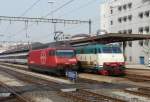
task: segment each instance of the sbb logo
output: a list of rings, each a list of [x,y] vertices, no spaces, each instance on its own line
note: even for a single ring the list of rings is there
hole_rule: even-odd
[[[46,64],[46,53],[47,52],[43,51],[42,50],[40,58],[41,62],[41,64]]]

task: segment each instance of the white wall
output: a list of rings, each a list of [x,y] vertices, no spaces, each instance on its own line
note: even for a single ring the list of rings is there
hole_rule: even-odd
[[[144,3],[143,4],[143,0],[115,0],[111,1],[108,1],[101,5],[101,29],[105,29],[106,30],[110,33],[118,33],[120,31],[124,32],[124,30],[127,30],[132,29],[132,33],[134,34],[138,34],[139,32],[139,27],[142,27],[149,26],[149,30],[150,28],[150,15],[149,13],[149,17],[146,17],[144,14],[142,19],[138,16],[140,12],[146,13],[144,12],[149,10],[150,13],[150,0]],[[131,48],[130,46],[129,48],[128,43],[126,49],[127,62],[130,64],[138,64],[140,63],[139,58],[140,56],[144,56],[145,58],[145,63],[148,63],[148,55],[143,52],[144,48],[146,48],[150,47],[150,46],[145,46],[143,47],[139,45],[139,41],[134,41]],[[128,20],[125,22],[120,23],[118,20],[119,17],[124,17],[129,15],[132,15],[132,20],[130,21]],[[120,11],[119,12],[118,8],[120,5],[123,9],[123,5],[127,4],[132,3],[132,8],[128,8],[128,6],[126,10],[124,10],[124,9]],[[132,56],[132,61],[129,61],[129,57]],[[111,15],[111,11],[112,9],[113,13]],[[111,22],[112,20],[113,24],[111,26]],[[150,35],[150,32],[149,33]]]

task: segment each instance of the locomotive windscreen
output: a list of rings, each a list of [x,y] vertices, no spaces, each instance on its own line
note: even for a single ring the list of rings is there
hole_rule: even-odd
[[[121,53],[121,49],[118,47],[103,47],[102,50],[103,53]]]
[[[114,53],[121,53],[121,49],[118,47],[112,47],[113,54]]]

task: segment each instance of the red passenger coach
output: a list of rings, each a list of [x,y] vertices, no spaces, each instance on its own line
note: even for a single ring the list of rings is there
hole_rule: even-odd
[[[75,50],[72,48],[46,48],[48,49],[33,50],[29,52],[28,61],[28,63],[29,69],[33,70],[44,71],[52,72],[56,74],[61,74],[65,72],[67,70],[77,70],[77,60],[75,54]]]

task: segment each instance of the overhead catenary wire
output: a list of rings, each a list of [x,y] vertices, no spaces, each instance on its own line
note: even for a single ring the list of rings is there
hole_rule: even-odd
[[[41,0],[36,0],[33,4],[24,11],[20,16],[23,16],[29,12],[34,6],[38,4]]]
[[[52,11],[46,15],[44,16],[47,16],[54,12],[54,13],[58,11],[67,5],[73,2],[74,1],[76,0],[71,0],[67,2],[56,9]],[[24,28],[20,31],[18,32],[21,32],[23,30],[25,30],[25,28]],[[33,25],[34,25],[33,23],[30,27]],[[17,35],[19,34],[15,34],[15,36]],[[81,6],[81,8],[82,8],[82,7]],[[13,36],[14,36],[14,35],[13,34]]]
[[[46,17],[54,13],[55,13],[66,6],[76,0],[69,0],[69,1],[65,3],[59,7],[45,15],[44,17]]]
[[[82,8],[86,7],[92,3],[94,3],[93,0],[91,0],[85,4],[80,6],[77,8],[70,11],[69,12],[69,13],[72,12],[76,10],[82,9]],[[64,4],[67,4],[73,2],[75,0],[70,0],[70,2]],[[53,12],[53,11],[49,13],[45,16],[48,16],[48,14],[52,14]],[[75,28],[74,27],[70,27],[68,28],[67,29]],[[54,11],[58,9],[59,8],[55,9]],[[59,9],[61,7],[60,5]],[[79,26],[77,25],[76,25],[74,26]],[[48,36],[47,34],[46,37]],[[68,13],[68,12],[67,11],[67,13]],[[63,13],[63,15],[64,15],[64,14]],[[60,17],[60,16],[59,15],[59,17]],[[65,29],[66,29],[67,28],[65,28]]]
[[[96,3],[98,1],[95,1],[91,0],[86,3],[87,4],[82,5],[77,8],[76,8],[72,10],[68,12],[70,13],[66,12],[69,13],[67,14],[74,13],[73,11],[77,11],[78,10],[86,7],[92,3]],[[73,27],[65,28],[65,31],[67,29],[71,29],[75,27],[79,27],[79,25],[74,25]],[[49,36],[49,34],[45,36],[45,37]],[[63,16],[65,14],[64,12]],[[82,28],[77,28],[80,29]],[[66,3],[65,2],[65,4],[66,4]],[[50,14],[50,13],[49,12],[49,14]],[[61,14],[61,16],[62,16],[62,15]],[[60,16],[59,15],[59,17],[60,17]]]
[[[91,3],[96,3],[92,0],[91,0],[85,4],[78,7],[72,10],[70,10],[70,11],[63,14],[59,16],[58,17],[58,18],[64,15],[67,16],[65,15],[69,15],[75,12],[76,11],[78,11],[88,6],[89,5],[93,4]]]
[[[33,2],[31,6],[30,6],[20,15],[21,17],[26,15],[32,8],[38,4],[41,0],[35,0],[37,1]],[[9,27],[10,29],[10,24],[8,24],[8,25],[4,31],[4,32],[8,31]],[[16,34],[11,35],[14,36]],[[10,23],[12,24],[11,21]],[[25,29],[25,28],[24,27],[24,29]]]
[[[71,0],[67,2],[55,9],[44,16],[40,17],[42,18],[46,17],[58,11],[68,5],[74,1],[76,0]],[[24,26],[21,30],[17,31],[18,32],[16,33],[21,32],[25,30],[25,28]],[[28,25],[28,27],[30,27],[34,25],[34,22],[32,25]],[[16,36],[17,35],[19,34],[14,34],[12,37]]]

